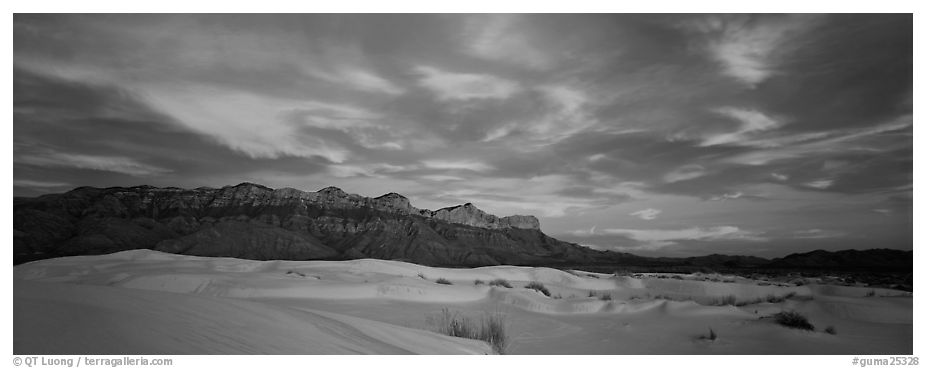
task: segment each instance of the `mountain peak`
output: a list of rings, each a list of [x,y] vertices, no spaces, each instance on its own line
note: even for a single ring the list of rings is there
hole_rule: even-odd
[[[408,198],[400,194],[394,192],[390,192],[390,193],[385,194],[375,198],[376,199],[391,199],[395,198],[398,199],[406,199]]]
[[[336,194],[347,194],[343,190],[337,187],[333,186],[329,186],[318,191],[318,193],[322,193],[329,194],[333,193]]]

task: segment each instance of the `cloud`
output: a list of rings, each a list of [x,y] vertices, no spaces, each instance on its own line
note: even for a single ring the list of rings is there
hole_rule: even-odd
[[[16,186],[42,189],[53,188],[67,187],[72,186],[72,184],[63,182],[54,182],[40,181],[24,179],[14,179],[13,183],[15,187]]]
[[[461,181],[466,179],[457,176],[445,175],[422,175],[418,177],[425,180],[442,182],[447,181]]]
[[[661,210],[650,208],[630,213],[631,216],[635,216],[641,219],[646,220],[653,220],[657,218],[662,212]]]
[[[475,161],[461,160],[425,160],[421,162],[426,168],[440,170],[466,170],[478,172],[484,172],[492,170],[492,167],[484,163]]]
[[[779,181],[787,181],[789,178],[789,176],[784,174],[776,173],[771,173],[770,175],[775,179]]]
[[[695,227],[672,230],[650,229],[598,229],[597,234],[593,234],[588,230],[579,230],[571,233],[576,236],[585,237],[596,235],[620,235],[645,244],[651,247],[661,247],[676,244],[680,241],[739,241],[762,242],[768,241],[768,238],[761,236],[763,234],[741,229],[735,226],[716,226],[707,228]]]
[[[238,91],[222,90],[193,85],[182,85],[174,87],[151,86],[145,90],[147,99],[154,107],[175,118],[177,122],[192,130],[214,138],[221,143],[252,158],[278,158],[284,156],[308,157],[319,156],[337,163],[344,162],[351,153],[342,145],[317,136],[301,134],[298,126],[289,122],[294,113],[305,116],[304,123],[316,127],[346,127],[358,124],[366,124],[370,116],[350,114],[356,109],[340,109],[327,104],[289,99],[275,98]],[[318,110],[333,111],[338,115],[335,123],[326,112],[318,114]]]
[[[510,14],[486,14],[469,16],[466,22],[465,33],[467,38],[465,46],[466,51],[474,57],[511,64],[531,69],[545,69],[551,67],[553,63],[553,59],[539,48],[534,45],[524,28],[525,23],[522,15]]]
[[[663,180],[668,183],[672,183],[689,180],[701,177],[707,174],[703,166],[695,164],[691,164],[680,167],[664,175]]]
[[[804,230],[798,230],[793,233],[793,237],[799,239],[824,239],[829,238],[842,237],[846,235],[844,232],[827,230],[819,229],[808,229]]]
[[[23,154],[14,158],[14,162],[22,164],[46,167],[64,167],[81,169],[114,172],[134,176],[153,176],[166,174],[172,172],[172,170],[142,163],[130,158],[115,156],[99,156],[82,154],[55,152],[44,152],[42,153],[33,153]]]
[[[506,99],[522,89],[517,82],[486,74],[451,73],[432,67],[420,66],[415,69],[421,76],[419,84],[435,93],[439,99],[444,100],[494,99]]]
[[[345,83],[357,89],[365,91],[384,93],[392,95],[396,95],[404,93],[404,89],[397,86],[388,80],[369,71],[358,68],[352,68],[342,67],[331,73],[319,71],[312,71],[311,75],[336,83]]]
[[[782,123],[758,111],[749,109],[743,109],[731,107],[718,108],[713,110],[717,113],[734,119],[740,122],[740,127],[736,130],[732,132],[711,135],[704,138],[701,144],[703,146],[707,146],[727,144],[740,145],[750,145],[749,139],[757,133],[774,129],[780,127]]]
[[[808,30],[814,23],[818,16],[802,14],[760,17],[742,15],[708,16],[688,24],[687,26],[705,34],[708,39],[707,48],[712,57],[722,64],[725,73],[748,86],[754,87],[780,71],[776,67],[780,57],[781,49],[794,37]]]
[[[877,139],[886,134],[903,132],[912,128],[912,115],[905,114],[884,123],[862,128],[848,128],[822,132],[806,133],[763,140],[753,140],[749,145],[756,147],[767,148],[729,156],[723,160],[727,162],[749,165],[764,165],[777,161],[844,152],[853,150],[875,152],[894,148],[898,145],[906,145],[912,143],[907,139],[898,136],[892,144],[886,145]]]
[[[715,196],[710,198],[710,200],[715,201],[723,201],[741,198],[744,194],[741,192],[735,192],[733,193],[725,193],[719,196]]]
[[[820,179],[822,180],[817,180],[805,183],[803,184],[806,186],[811,188],[820,189],[826,189],[833,185],[834,181],[830,179]]]

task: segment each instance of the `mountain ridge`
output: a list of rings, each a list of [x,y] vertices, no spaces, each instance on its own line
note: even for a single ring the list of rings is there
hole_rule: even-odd
[[[502,264],[559,266],[573,264],[596,264],[605,266],[813,269],[912,270],[912,252],[888,249],[829,251],[819,250],[770,259],[752,256],[714,254],[687,258],[643,257],[627,253],[596,250],[550,237],[543,233],[536,217],[520,215],[498,217],[484,212],[470,203],[433,210],[419,209],[411,205],[407,197],[393,191],[374,198],[347,193],[333,185],[312,193],[291,188],[273,189],[259,184],[245,183],[219,188],[201,187],[193,189],[144,185],[106,188],[80,187],[67,192],[33,197],[14,197],[14,264],[61,256],[98,254],[141,248],[191,255],[231,257],[262,260],[277,259],[291,260],[376,258],[400,260],[435,266],[478,266]]]
[[[557,257],[569,254],[568,259],[587,260],[598,252],[551,238],[542,233],[536,217],[520,215],[500,217],[486,213],[470,204],[435,210],[419,209],[411,205],[406,197],[393,192],[373,198],[347,193],[336,187],[327,187],[313,193],[289,188],[273,189],[262,185],[247,182],[220,188],[201,187],[194,189],[147,186],[98,188],[80,187],[67,192],[30,198],[14,197],[14,262],[64,255],[87,254],[142,248],[197,255],[220,255],[254,259],[344,259],[368,257],[405,260],[434,265],[484,265],[525,262],[557,262]],[[271,244],[272,252],[262,244]],[[239,245],[228,249],[228,244]]]

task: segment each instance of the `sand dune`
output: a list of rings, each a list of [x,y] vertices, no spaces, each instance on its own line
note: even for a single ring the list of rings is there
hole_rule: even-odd
[[[510,321],[511,353],[749,354],[832,354],[912,353],[912,297],[900,291],[818,285],[762,285],[746,278],[725,282],[645,276],[633,277],[563,271],[546,268],[500,266],[465,269],[434,268],[401,262],[368,259],[337,262],[257,261],[172,255],[144,249],[107,255],[50,259],[14,267],[15,353],[306,353],[489,353],[486,343],[439,336],[427,331],[426,317],[448,307],[473,317],[485,311],[502,311]],[[819,326],[817,332],[796,331],[774,324],[769,316],[785,309],[798,310]],[[509,281],[514,288],[475,285],[475,280],[488,281],[499,278]],[[550,296],[522,287],[531,281],[542,282],[549,290]],[[712,328],[721,336],[713,342],[698,338]],[[838,328],[836,336],[818,332],[828,325]],[[724,298],[736,300],[738,305],[715,305]],[[774,304],[765,300],[770,296],[791,298]],[[452,285],[435,283],[438,278],[448,279]]]

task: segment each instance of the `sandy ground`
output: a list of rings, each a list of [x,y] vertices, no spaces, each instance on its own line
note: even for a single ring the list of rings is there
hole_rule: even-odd
[[[909,354],[913,351],[913,299],[909,293],[894,290],[818,285],[765,284],[743,278],[712,276],[713,281],[681,274],[677,280],[660,275],[630,277],[527,267],[501,266],[466,269],[433,268],[400,262],[368,259],[338,262],[256,261],[174,255],[139,249],[109,255],[48,259],[14,267],[14,354],[159,354],[355,354],[484,354],[492,351],[484,342],[442,336],[432,332],[428,319],[447,307],[475,320],[489,311],[505,314],[511,341],[506,353],[515,354]],[[782,310],[797,310],[818,328],[813,332],[791,329],[775,324],[770,316]],[[489,281],[500,278],[510,281],[512,289],[473,284],[475,280]],[[542,282],[550,291],[550,297],[522,286],[532,281]],[[702,339],[711,328],[717,333],[717,340]],[[448,279],[453,285],[436,284],[438,277]],[[714,304],[734,299],[739,306]],[[828,326],[834,326],[836,335],[822,332]],[[782,303],[767,301],[787,297]]]

